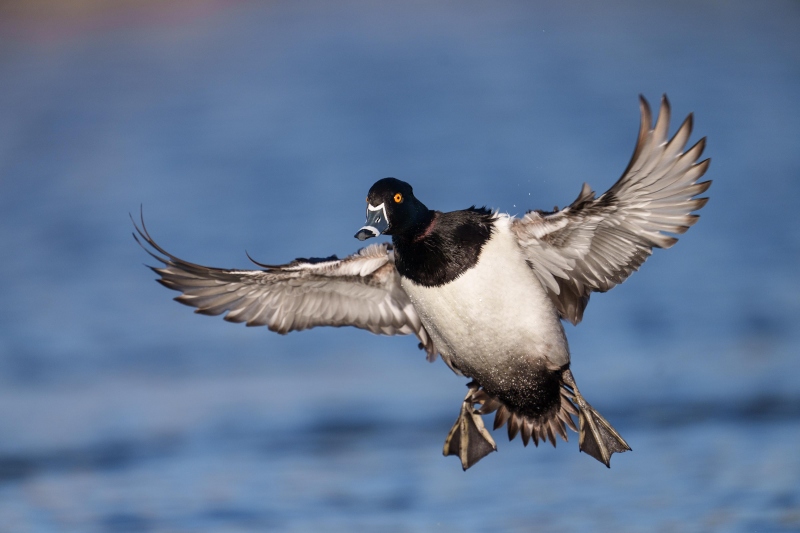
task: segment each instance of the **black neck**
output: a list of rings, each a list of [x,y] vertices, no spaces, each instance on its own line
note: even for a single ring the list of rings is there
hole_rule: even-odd
[[[429,287],[443,285],[452,281],[477,264],[483,246],[491,236],[493,216],[489,210],[471,208],[466,210],[447,213],[432,211],[417,224],[398,235],[393,235],[396,267],[400,274],[418,284]]]

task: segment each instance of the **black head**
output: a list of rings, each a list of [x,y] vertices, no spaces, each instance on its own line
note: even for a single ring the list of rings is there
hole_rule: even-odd
[[[367,222],[354,237],[362,240],[382,234],[393,235],[400,235],[413,230],[429,221],[431,214],[427,207],[414,197],[412,186],[402,181],[391,177],[379,180],[370,188],[367,198]]]

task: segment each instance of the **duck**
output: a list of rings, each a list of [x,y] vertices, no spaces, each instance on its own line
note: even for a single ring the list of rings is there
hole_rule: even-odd
[[[367,192],[366,222],[354,236],[361,241],[385,235],[391,242],[371,244],[346,257],[300,258],[286,264],[266,264],[250,259],[259,269],[247,270],[214,268],[185,261],[166,251],[151,237],[141,215],[133,236],[160,265],[151,267],[163,286],[181,293],[175,299],[205,315],[223,315],[226,321],[264,327],[281,334],[321,326],[351,326],[382,335],[415,335],[431,363],[439,357],[456,374],[470,379],[455,422],[446,436],[443,455],[458,457],[464,471],[498,448],[482,417],[494,413],[493,430],[506,426],[509,441],[519,436],[524,444],[568,440],[567,429],[578,433],[578,449],[609,467],[611,455],[632,450],[619,433],[581,394],[570,367],[570,351],[563,323],[579,324],[593,292],[605,292],[629,278],[657,248],[669,249],[699,218],[698,212],[709,200],[701,196],[712,181],[698,181],[706,172],[711,159],[700,160],[706,144],[705,136],[686,150],[694,121],[691,113],[670,139],[668,135],[671,107],[664,94],[654,125],[648,101],[640,95],[641,120],[634,152],[622,176],[600,197],[585,182],[577,198],[563,209],[531,210],[518,218],[482,207],[446,212],[430,209],[416,197],[411,184],[392,177],[377,180]]]

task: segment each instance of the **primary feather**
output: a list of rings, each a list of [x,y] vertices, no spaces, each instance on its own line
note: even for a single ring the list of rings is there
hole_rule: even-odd
[[[654,247],[670,248],[678,239],[670,234],[681,234],[698,221],[699,216],[691,213],[705,206],[708,199],[695,197],[708,189],[712,181],[696,182],[707,170],[709,159],[698,162],[705,145],[705,137],[684,152],[692,127],[692,115],[688,116],[671,140],[667,139],[671,107],[664,96],[655,126],[651,127],[651,112],[646,100],[640,99],[642,119],[637,144],[630,162],[622,177],[606,192],[598,198],[586,183],[576,200],[569,206],[557,212],[530,211],[523,218],[514,220],[512,227],[531,267],[555,304],[561,317],[577,325],[581,320],[592,291],[604,292],[622,282],[650,256]]]
[[[393,248],[387,243],[371,245],[345,258],[299,259],[284,265],[267,266],[262,270],[233,270],[203,266],[180,259],[160,247],[148,233],[142,219],[141,228],[137,225],[138,240],[163,267],[150,267],[160,276],[159,283],[182,294],[175,300],[196,308],[196,312],[209,315],[225,314],[225,320],[245,323],[249,326],[264,326],[281,334],[321,326],[353,326],[383,335],[416,334],[431,360],[435,359],[436,350],[407,295],[400,286],[400,277],[395,268]],[[147,249],[139,237],[154,250]]]

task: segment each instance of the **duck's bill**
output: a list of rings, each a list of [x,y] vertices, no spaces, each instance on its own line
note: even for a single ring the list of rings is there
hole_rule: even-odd
[[[363,241],[369,238],[376,237],[388,230],[389,225],[386,214],[384,205],[383,203],[378,206],[367,205],[367,216],[366,223],[355,235],[356,238]]]

